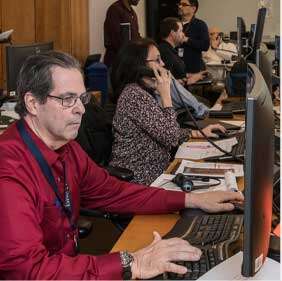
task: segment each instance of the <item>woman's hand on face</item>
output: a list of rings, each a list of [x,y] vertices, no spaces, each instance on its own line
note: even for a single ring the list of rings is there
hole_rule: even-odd
[[[171,107],[172,105],[171,97],[170,93],[171,73],[166,69],[160,66],[153,66],[152,68],[154,72],[156,79],[156,90],[159,94],[161,96],[162,102],[164,107]]]

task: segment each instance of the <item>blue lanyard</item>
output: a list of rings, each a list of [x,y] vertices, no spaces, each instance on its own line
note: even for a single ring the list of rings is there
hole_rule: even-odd
[[[19,120],[16,125],[22,139],[29,149],[40,166],[41,170],[49,184],[52,188],[56,196],[58,202],[60,206],[66,215],[73,230],[77,227],[75,225],[72,221],[72,212],[73,214],[72,205],[71,192],[66,180],[66,166],[63,161],[64,175],[64,202],[60,196],[58,187],[50,167],[39,149],[24,126],[23,120]]]

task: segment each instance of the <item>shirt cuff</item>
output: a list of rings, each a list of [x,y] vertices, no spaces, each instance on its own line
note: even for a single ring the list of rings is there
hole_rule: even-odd
[[[122,280],[122,268],[120,256],[119,252],[114,252],[116,253],[105,254],[107,255],[96,256],[96,261],[97,267],[99,270],[99,279],[104,280]]]
[[[171,191],[167,190],[166,197],[166,205],[169,211],[174,212],[174,211],[178,211],[185,208],[185,192],[173,191]]]

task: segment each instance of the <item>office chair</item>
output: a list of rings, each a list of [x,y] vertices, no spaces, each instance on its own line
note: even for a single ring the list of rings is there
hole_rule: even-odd
[[[93,96],[90,103],[85,106],[85,114],[83,115],[81,124],[76,141],[77,141],[93,161],[107,170],[112,175],[122,180],[129,181],[133,179],[133,172],[125,168],[109,166],[110,157],[111,157],[113,137],[112,132],[112,121],[115,110],[115,105],[109,103],[102,108]],[[121,233],[127,225],[131,218],[131,216],[122,215],[122,216],[116,214],[106,213],[97,210],[81,209],[79,214],[83,216],[101,217],[108,219],[115,225]],[[91,232],[92,226],[84,222],[84,226],[78,230],[80,230],[80,237],[86,237]]]

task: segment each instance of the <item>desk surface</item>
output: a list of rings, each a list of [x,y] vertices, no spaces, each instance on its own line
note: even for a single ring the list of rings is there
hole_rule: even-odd
[[[162,237],[171,230],[174,225],[180,217],[176,212],[175,214],[155,215],[138,215],[134,217],[128,226],[122,234],[114,246],[111,251],[114,252],[124,250],[135,251],[148,245],[153,241],[153,231],[158,231]],[[181,161],[181,159],[175,159],[171,164],[166,171],[166,173],[173,173]],[[240,190],[242,190],[244,182],[243,177],[237,179],[237,183]]]

